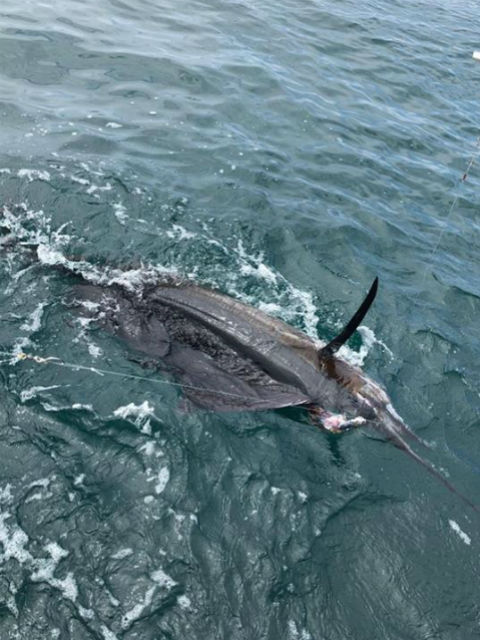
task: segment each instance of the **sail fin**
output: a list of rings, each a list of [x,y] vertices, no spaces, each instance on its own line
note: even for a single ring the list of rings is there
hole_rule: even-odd
[[[368,311],[376,296],[378,288],[378,277],[376,277],[371,286],[369,291],[357,311],[348,323],[340,333],[324,347],[320,350],[319,354],[320,358],[329,358],[349,339],[360,324]]]

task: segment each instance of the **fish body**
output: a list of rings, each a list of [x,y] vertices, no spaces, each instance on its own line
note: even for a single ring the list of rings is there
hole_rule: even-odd
[[[56,267],[76,277],[77,281],[72,287],[74,300],[92,315],[92,309],[98,308],[97,320],[106,330],[122,339],[129,349],[143,354],[178,381],[187,397],[195,406],[214,411],[247,411],[299,406],[307,408],[315,424],[331,431],[340,431],[353,426],[369,424],[382,433],[396,446],[422,465],[445,486],[476,511],[476,505],[463,495],[430,463],[412,449],[411,442],[426,444],[412,432],[395,410],[385,390],[362,371],[337,355],[338,348],[347,341],[363,319],[376,295],[378,282],[376,278],[364,300],[345,328],[328,344],[314,340],[290,325],[232,297],[190,281],[169,277],[159,278],[157,282],[144,284],[135,292],[119,284],[99,283],[78,269],[75,260],[62,260]],[[29,261],[34,261],[41,248],[29,243],[25,246],[11,233],[9,225],[0,229],[0,246],[7,252],[20,246]]]
[[[195,406],[216,411],[261,410],[303,405],[309,412],[315,424],[331,431],[341,431],[350,427],[369,424],[425,468],[445,486],[476,511],[477,506],[464,496],[430,463],[412,449],[411,441],[426,445],[405,423],[395,410],[386,391],[361,370],[336,355],[337,350],[352,334],[362,320],[376,295],[377,279],[373,284],[363,303],[342,332],[328,344],[314,340],[294,327],[230,296],[192,282],[169,278],[144,287],[141,292],[131,293],[119,286],[104,287],[88,284],[77,285],[74,295],[102,303],[102,324],[106,329],[123,339],[129,347],[161,361],[163,368],[181,383],[185,394]]]
[[[168,279],[145,287],[142,292],[131,293],[120,287],[100,287],[88,284],[75,287],[74,296],[101,303],[103,326],[126,342],[131,348],[150,356],[160,358],[164,367],[185,384],[185,391],[194,404],[211,410],[253,410],[304,405],[313,411],[317,406],[329,412],[347,414],[351,419],[360,414],[371,415],[371,407],[362,397],[330,375],[320,355],[325,343],[313,340],[302,332],[284,322],[227,295],[188,281]],[[355,369],[355,374],[358,378],[362,373]]]

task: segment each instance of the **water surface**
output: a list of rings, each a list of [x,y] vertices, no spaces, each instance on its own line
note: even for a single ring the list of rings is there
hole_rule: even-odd
[[[460,180],[477,149],[480,65],[470,58],[479,45],[478,3],[453,1],[221,2],[83,1],[43,2],[4,0],[0,9],[0,186],[16,237],[41,244],[43,264],[28,265],[17,251],[3,257],[0,267],[1,422],[0,453],[0,634],[2,638],[142,639],[175,638],[254,640],[473,639],[480,635],[478,517],[399,450],[362,429],[335,438],[318,432],[299,411],[246,414],[184,413],[180,390],[134,360],[124,344],[73,314],[67,304],[72,280],[47,264],[67,255],[82,256],[98,273],[135,283],[153,271],[172,270],[208,283],[280,317],[314,337],[331,338],[349,318],[376,274],[382,283],[378,299],[346,355],[386,387],[399,413],[433,448],[425,454],[475,503],[480,492],[480,358],[479,167],[474,161],[466,181]],[[108,372],[11,361],[11,353],[22,351]]]

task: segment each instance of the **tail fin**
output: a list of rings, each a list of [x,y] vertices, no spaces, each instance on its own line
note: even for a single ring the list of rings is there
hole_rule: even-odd
[[[362,321],[368,311],[376,296],[378,285],[378,277],[376,277],[368,293],[360,306],[354,315],[339,335],[338,335],[324,347],[320,351],[319,356],[325,358],[332,356],[352,335]]]

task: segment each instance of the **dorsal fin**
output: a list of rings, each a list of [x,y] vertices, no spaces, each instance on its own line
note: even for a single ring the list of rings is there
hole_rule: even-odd
[[[320,350],[319,355],[320,358],[328,358],[334,354],[352,335],[362,321],[374,300],[378,289],[378,277],[376,277],[372,284],[368,293],[360,306],[354,315],[342,331],[324,347]]]

